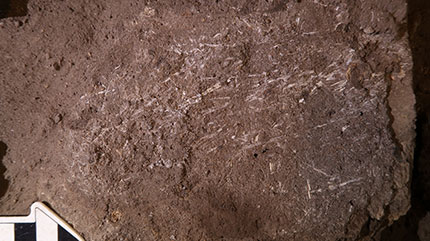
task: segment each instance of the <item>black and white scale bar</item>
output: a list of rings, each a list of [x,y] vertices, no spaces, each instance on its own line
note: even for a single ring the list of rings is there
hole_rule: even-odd
[[[0,231],[1,235],[0,240],[3,241],[36,241],[40,240],[63,241],[79,241],[70,234],[63,228],[59,225],[56,225],[56,231],[54,227],[48,232],[36,232],[36,223],[18,223],[14,224],[0,224]]]
[[[43,204],[41,203],[36,203],[32,205],[30,215],[26,217],[0,217],[0,241],[84,241],[82,237],[78,234],[66,223],[57,215]]]

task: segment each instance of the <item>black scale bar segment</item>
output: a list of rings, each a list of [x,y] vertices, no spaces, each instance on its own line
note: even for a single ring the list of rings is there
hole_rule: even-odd
[[[36,227],[35,223],[16,223],[14,226],[15,237],[15,241],[36,241]]]
[[[67,231],[62,227],[59,224],[58,227],[58,241],[79,241],[74,237]]]

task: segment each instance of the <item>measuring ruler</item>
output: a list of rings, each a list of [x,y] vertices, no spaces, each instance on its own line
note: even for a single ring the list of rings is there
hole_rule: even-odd
[[[30,215],[26,216],[12,216],[0,217],[0,241],[85,241],[75,230],[47,206],[40,202],[32,203]]]

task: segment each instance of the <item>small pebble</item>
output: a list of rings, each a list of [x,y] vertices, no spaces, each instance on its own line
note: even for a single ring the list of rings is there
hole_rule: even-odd
[[[62,120],[62,115],[59,113],[55,115],[53,119],[54,123],[57,124]]]
[[[21,27],[23,24],[23,22],[18,20],[16,21],[14,21],[14,23],[15,27]]]

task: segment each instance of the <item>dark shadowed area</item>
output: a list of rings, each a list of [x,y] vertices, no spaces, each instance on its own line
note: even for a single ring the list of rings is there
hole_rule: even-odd
[[[383,232],[382,241],[401,241],[406,240],[411,241],[420,240],[417,234],[419,222],[430,210],[430,110],[430,60],[429,56],[430,50],[430,13],[430,1],[426,0],[408,0],[408,28],[410,45],[412,52],[414,65],[413,72],[414,89],[416,97],[417,120],[416,123],[416,145],[411,188],[412,193],[411,204],[411,208],[407,214]]]
[[[13,17],[25,16],[28,12],[27,7],[28,0],[1,0],[0,3],[0,18]]]

